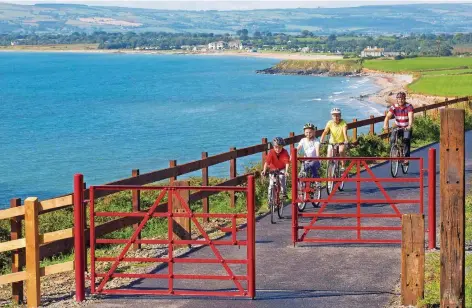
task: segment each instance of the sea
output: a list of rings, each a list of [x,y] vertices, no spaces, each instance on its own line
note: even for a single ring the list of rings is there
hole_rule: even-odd
[[[37,197],[41,200],[72,192],[74,174],[82,173],[88,185],[101,184],[130,176],[133,168],[143,173],[168,167],[170,159],[182,163],[200,159],[203,151],[212,155],[227,151],[232,147],[240,148],[258,144],[264,136],[270,140],[276,136],[288,137],[289,132],[302,133],[303,124],[310,121],[320,128],[329,120],[331,107],[340,107],[346,121],[384,114],[385,107],[358,99],[362,95],[371,94],[379,90],[370,77],[327,77],[270,75],[256,74],[256,70],[268,68],[280,60],[248,57],[224,56],[162,55],[71,53],[0,53],[0,208],[7,207],[11,198]],[[228,177],[229,163],[223,163],[209,168],[209,176]],[[259,154],[238,161],[238,173],[244,172],[244,167],[261,158]]]

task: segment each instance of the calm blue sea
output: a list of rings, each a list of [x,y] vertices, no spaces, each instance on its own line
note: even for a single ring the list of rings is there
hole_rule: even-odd
[[[0,207],[7,206],[9,198],[35,196],[43,199],[71,192],[73,174],[83,173],[88,184],[99,184],[130,176],[132,169],[139,168],[142,173],[166,167],[171,158],[181,163],[199,159],[202,151],[208,151],[210,155],[226,151],[232,146],[243,147],[260,143],[262,137],[287,136],[290,131],[300,133],[303,123],[310,121],[321,127],[329,118],[329,110],[334,106],[342,107],[345,118],[349,120],[383,113],[383,107],[351,98],[376,91],[376,87],[367,77],[347,78],[257,75],[254,71],[274,65],[278,60],[236,57],[172,56],[103,54],[33,53],[0,53]],[[210,167],[210,175],[227,176],[228,164]],[[244,160],[237,167],[242,171]]]

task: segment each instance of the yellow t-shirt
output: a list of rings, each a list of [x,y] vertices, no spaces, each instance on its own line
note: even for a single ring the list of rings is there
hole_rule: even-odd
[[[348,124],[343,120],[341,120],[339,124],[337,124],[332,120],[330,120],[327,124],[327,128],[329,128],[330,136],[329,143],[342,143],[346,141],[344,137],[343,131],[344,127]]]

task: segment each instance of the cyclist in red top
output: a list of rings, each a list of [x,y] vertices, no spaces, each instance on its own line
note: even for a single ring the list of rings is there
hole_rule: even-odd
[[[410,148],[412,136],[412,129],[414,117],[414,110],[412,105],[406,102],[406,92],[399,92],[396,97],[397,99],[397,103],[391,106],[385,118],[384,123],[384,130],[388,130],[388,120],[394,115],[396,127],[403,129],[396,132],[399,136],[403,135],[404,147],[404,153],[405,157],[410,157]],[[392,134],[390,142],[391,144],[395,142],[395,134]],[[408,164],[408,161],[405,161],[405,164]]]
[[[285,144],[284,139],[280,137],[275,137],[272,143],[273,147],[269,152],[266,158],[263,169],[262,174],[265,176],[267,172],[267,168],[272,171],[281,171],[279,177],[281,185],[281,191],[284,198],[287,198],[286,185],[286,175],[288,175],[288,171],[290,163],[290,157],[287,151],[283,147]],[[269,173],[270,177],[269,192],[269,197],[271,194],[270,190],[274,181],[276,177]]]

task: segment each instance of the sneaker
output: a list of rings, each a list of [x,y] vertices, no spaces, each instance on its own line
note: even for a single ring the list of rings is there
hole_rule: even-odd
[[[340,169],[341,173],[344,173],[345,169],[346,168],[342,167]]]
[[[404,161],[403,165],[404,164],[406,166],[410,165],[409,164],[409,161]]]
[[[321,187],[321,183],[317,181],[315,183],[315,187],[318,189],[322,188]]]

